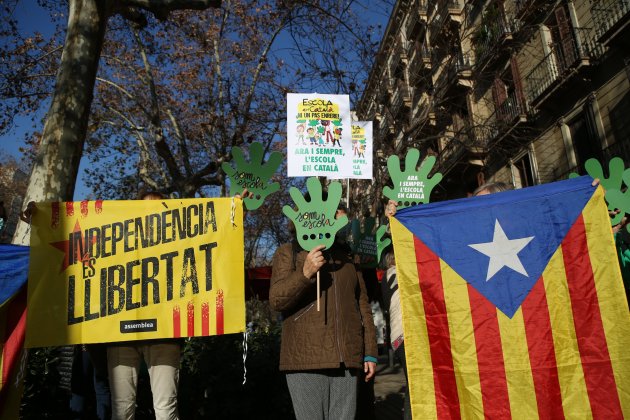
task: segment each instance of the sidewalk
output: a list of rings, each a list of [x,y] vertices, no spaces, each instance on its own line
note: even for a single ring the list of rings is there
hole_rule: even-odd
[[[405,386],[405,377],[401,365],[396,363],[390,368],[387,354],[378,357],[378,364],[374,387],[375,401],[375,416],[376,420],[395,420],[402,419],[402,414]]]

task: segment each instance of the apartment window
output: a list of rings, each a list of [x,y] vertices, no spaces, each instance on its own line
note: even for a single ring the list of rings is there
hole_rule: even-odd
[[[568,10],[565,5],[561,5],[554,10],[553,18],[545,24],[550,28],[558,67],[561,72],[574,64],[578,57],[575,38],[573,32]]]
[[[612,123],[612,128],[614,135],[615,143],[630,142],[630,118],[628,118],[628,112],[630,109],[630,92],[626,92],[622,100],[618,102],[615,106],[609,109],[609,116]],[[630,156],[624,156],[624,159],[628,159]]]
[[[522,188],[532,186],[534,185],[534,178],[532,162],[531,157],[529,153],[525,153],[521,158],[515,160],[512,165],[512,171],[514,183],[515,188]]]
[[[509,122],[513,120],[518,115],[524,113],[524,97],[520,75],[517,64],[516,59],[512,58],[510,62],[510,67],[494,80],[492,91],[495,107],[497,120]]]
[[[603,157],[601,143],[596,133],[595,127],[588,117],[587,112],[583,112],[568,123],[568,124],[579,170],[580,173],[585,173],[584,167],[585,161],[591,158],[595,158],[601,161]]]

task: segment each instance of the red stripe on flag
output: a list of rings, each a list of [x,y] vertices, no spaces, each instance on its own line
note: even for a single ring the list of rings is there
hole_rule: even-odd
[[[468,283],[468,291],[477,353],[478,367],[485,418],[508,419],[512,417],[511,413],[500,331],[497,315],[497,308],[473,287]]]
[[[535,284],[527,297],[523,302],[522,307],[526,335],[538,410],[539,419],[560,419],[564,418],[560,386],[552,332],[551,320],[543,281],[541,277]]]
[[[181,322],[180,309],[178,305],[175,305],[173,309],[173,337],[177,338],[181,337]]]
[[[23,349],[25,335],[26,321],[26,304],[27,290],[24,285],[7,305],[6,309],[7,313],[5,330],[5,334],[2,338],[4,345],[2,353],[2,382],[0,388],[0,413],[2,413],[11,388],[15,386],[13,382],[13,373],[19,368],[20,359],[20,355]]]
[[[593,418],[623,418],[622,412],[605,336],[589,253],[583,216],[580,215],[563,241],[562,246],[565,267],[578,345],[588,394],[592,411]]]
[[[74,203],[72,202],[67,202],[65,203],[66,209],[66,216],[69,217],[74,215]]]
[[[103,200],[96,200],[95,203],[95,210],[96,214],[101,214],[102,212]]]
[[[5,335],[2,339],[4,346],[2,354],[2,381],[3,387],[8,385],[9,378],[14,368],[16,367],[18,358],[23,346],[25,335],[26,297],[27,293],[24,285],[12,299],[9,303],[6,309],[7,314],[6,323],[4,327]]]
[[[433,376],[435,385],[437,418],[461,418],[458,395],[453,363],[446,304],[445,302],[439,258],[414,235],[414,243],[419,275],[420,273],[419,284],[423,301],[433,369]]]
[[[194,305],[193,301],[189,301],[187,305],[187,336],[190,337],[194,336]]]
[[[204,302],[202,305],[202,335],[204,336],[208,336],[209,334],[209,306],[208,302]]]

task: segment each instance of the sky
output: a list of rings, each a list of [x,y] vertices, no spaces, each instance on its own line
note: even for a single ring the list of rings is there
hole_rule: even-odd
[[[19,0],[14,11],[14,15],[19,25],[21,32],[25,37],[33,35],[37,30],[45,36],[52,34],[52,25],[47,11],[37,4],[37,0]],[[7,153],[19,159],[22,158],[19,149],[23,144],[24,133],[32,128],[31,116],[27,117],[16,117],[12,128],[5,134],[0,136],[0,151]],[[79,201],[88,198],[93,198],[91,191],[85,184],[83,180],[84,169],[85,165],[89,164],[87,158],[82,159],[75,189],[74,200]],[[371,21],[381,23],[384,30],[387,23],[389,10],[375,10],[369,2],[361,3],[367,12],[366,13]],[[42,120],[48,110],[47,104],[38,111]],[[282,49],[282,45],[278,45],[278,50]]]
[[[48,12],[37,4],[37,0],[20,0],[17,5],[14,11],[14,15],[18,22],[20,30],[25,37],[32,36],[37,30],[45,36],[50,36],[52,29]],[[20,159],[21,155],[19,148],[23,146],[24,133],[32,128],[31,117],[21,117],[19,116],[14,119],[14,126],[5,134],[0,136],[0,150]],[[79,170],[79,174],[75,188],[74,201],[80,201],[89,197],[91,191],[83,181],[83,166],[86,159],[83,159]],[[38,116],[43,117],[48,110],[47,105],[39,110]]]

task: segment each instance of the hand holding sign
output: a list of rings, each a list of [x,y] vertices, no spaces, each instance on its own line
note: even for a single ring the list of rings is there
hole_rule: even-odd
[[[283,206],[283,213],[293,221],[296,229],[298,242],[303,249],[310,251],[318,245],[323,245],[328,249],[334,242],[335,234],[348,223],[347,215],[337,219],[335,218],[342,192],[342,185],[338,182],[333,182],[329,185],[327,200],[323,199],[321,184],[317,177],[307,179],[307,189],[310,196],[310,201],[306,201],[299,190],[293,186],[290,190],[290,194],[297,207],[297,211],[288,206]]]
[[[232,147],[232,155],[237,168],[235,169],[227,162],[222,163],[222,168],[229,177],[231,182],[230,193],[233,196],[241,193],[245,189],[251,192],[253,196],[244,198],[244,203],[248,210],[258,209],[266,197],[280,189],[280,184],[277,182],[268,183],[282,161],[282,154],[278,152],[272,152],[268,158],[267,163],[263,164],[264,153],[262,144],[255,142],[251,144],[249,153],[250,162],[246,161],[240,147]]]
[[[431,190],[442,180],[442,173],[437,173],[431,178],[428,176],[435,163],[435,156],[427,157],[421,164],[419,169],[416,169],[420,156],[419,150],[413,148],[409,149],[405,159],[405,171],[401,170],[399,157],[395,155],[390,156],[387,163],[388,171],[393,183],[393,187],[385,187],[383,191],[383,195],[394,201],[400,202],[399,208],[404,208],[421,203],[425,203],[429,202]]]
[[[313,260],[312,266],[318,269],[324,264],[323,255],[319,255],[323,249],[330,248],[334,242],[336,233],[349,222],[346,215],[336,219],[336,215],[342,192],[342,185],[338,182],[332,182],[329,186],[327,199],[324,199],[320,182],[318,178],[312,177],[307,180],[307,189],[310,196],[310,201],[306,201],[299,190],[293,186],[290,190],[290,194],[297,207],[297,211],[288,206],[283,206],[283,213],[294,222],[298,242],[302,248],[309,252],[307,259]],[[319,271],[317,271],[317,310],[320,311],[320,288]],[[305,275],[313,272],[309,269],[307,274],[306,263],[303,271]]]

